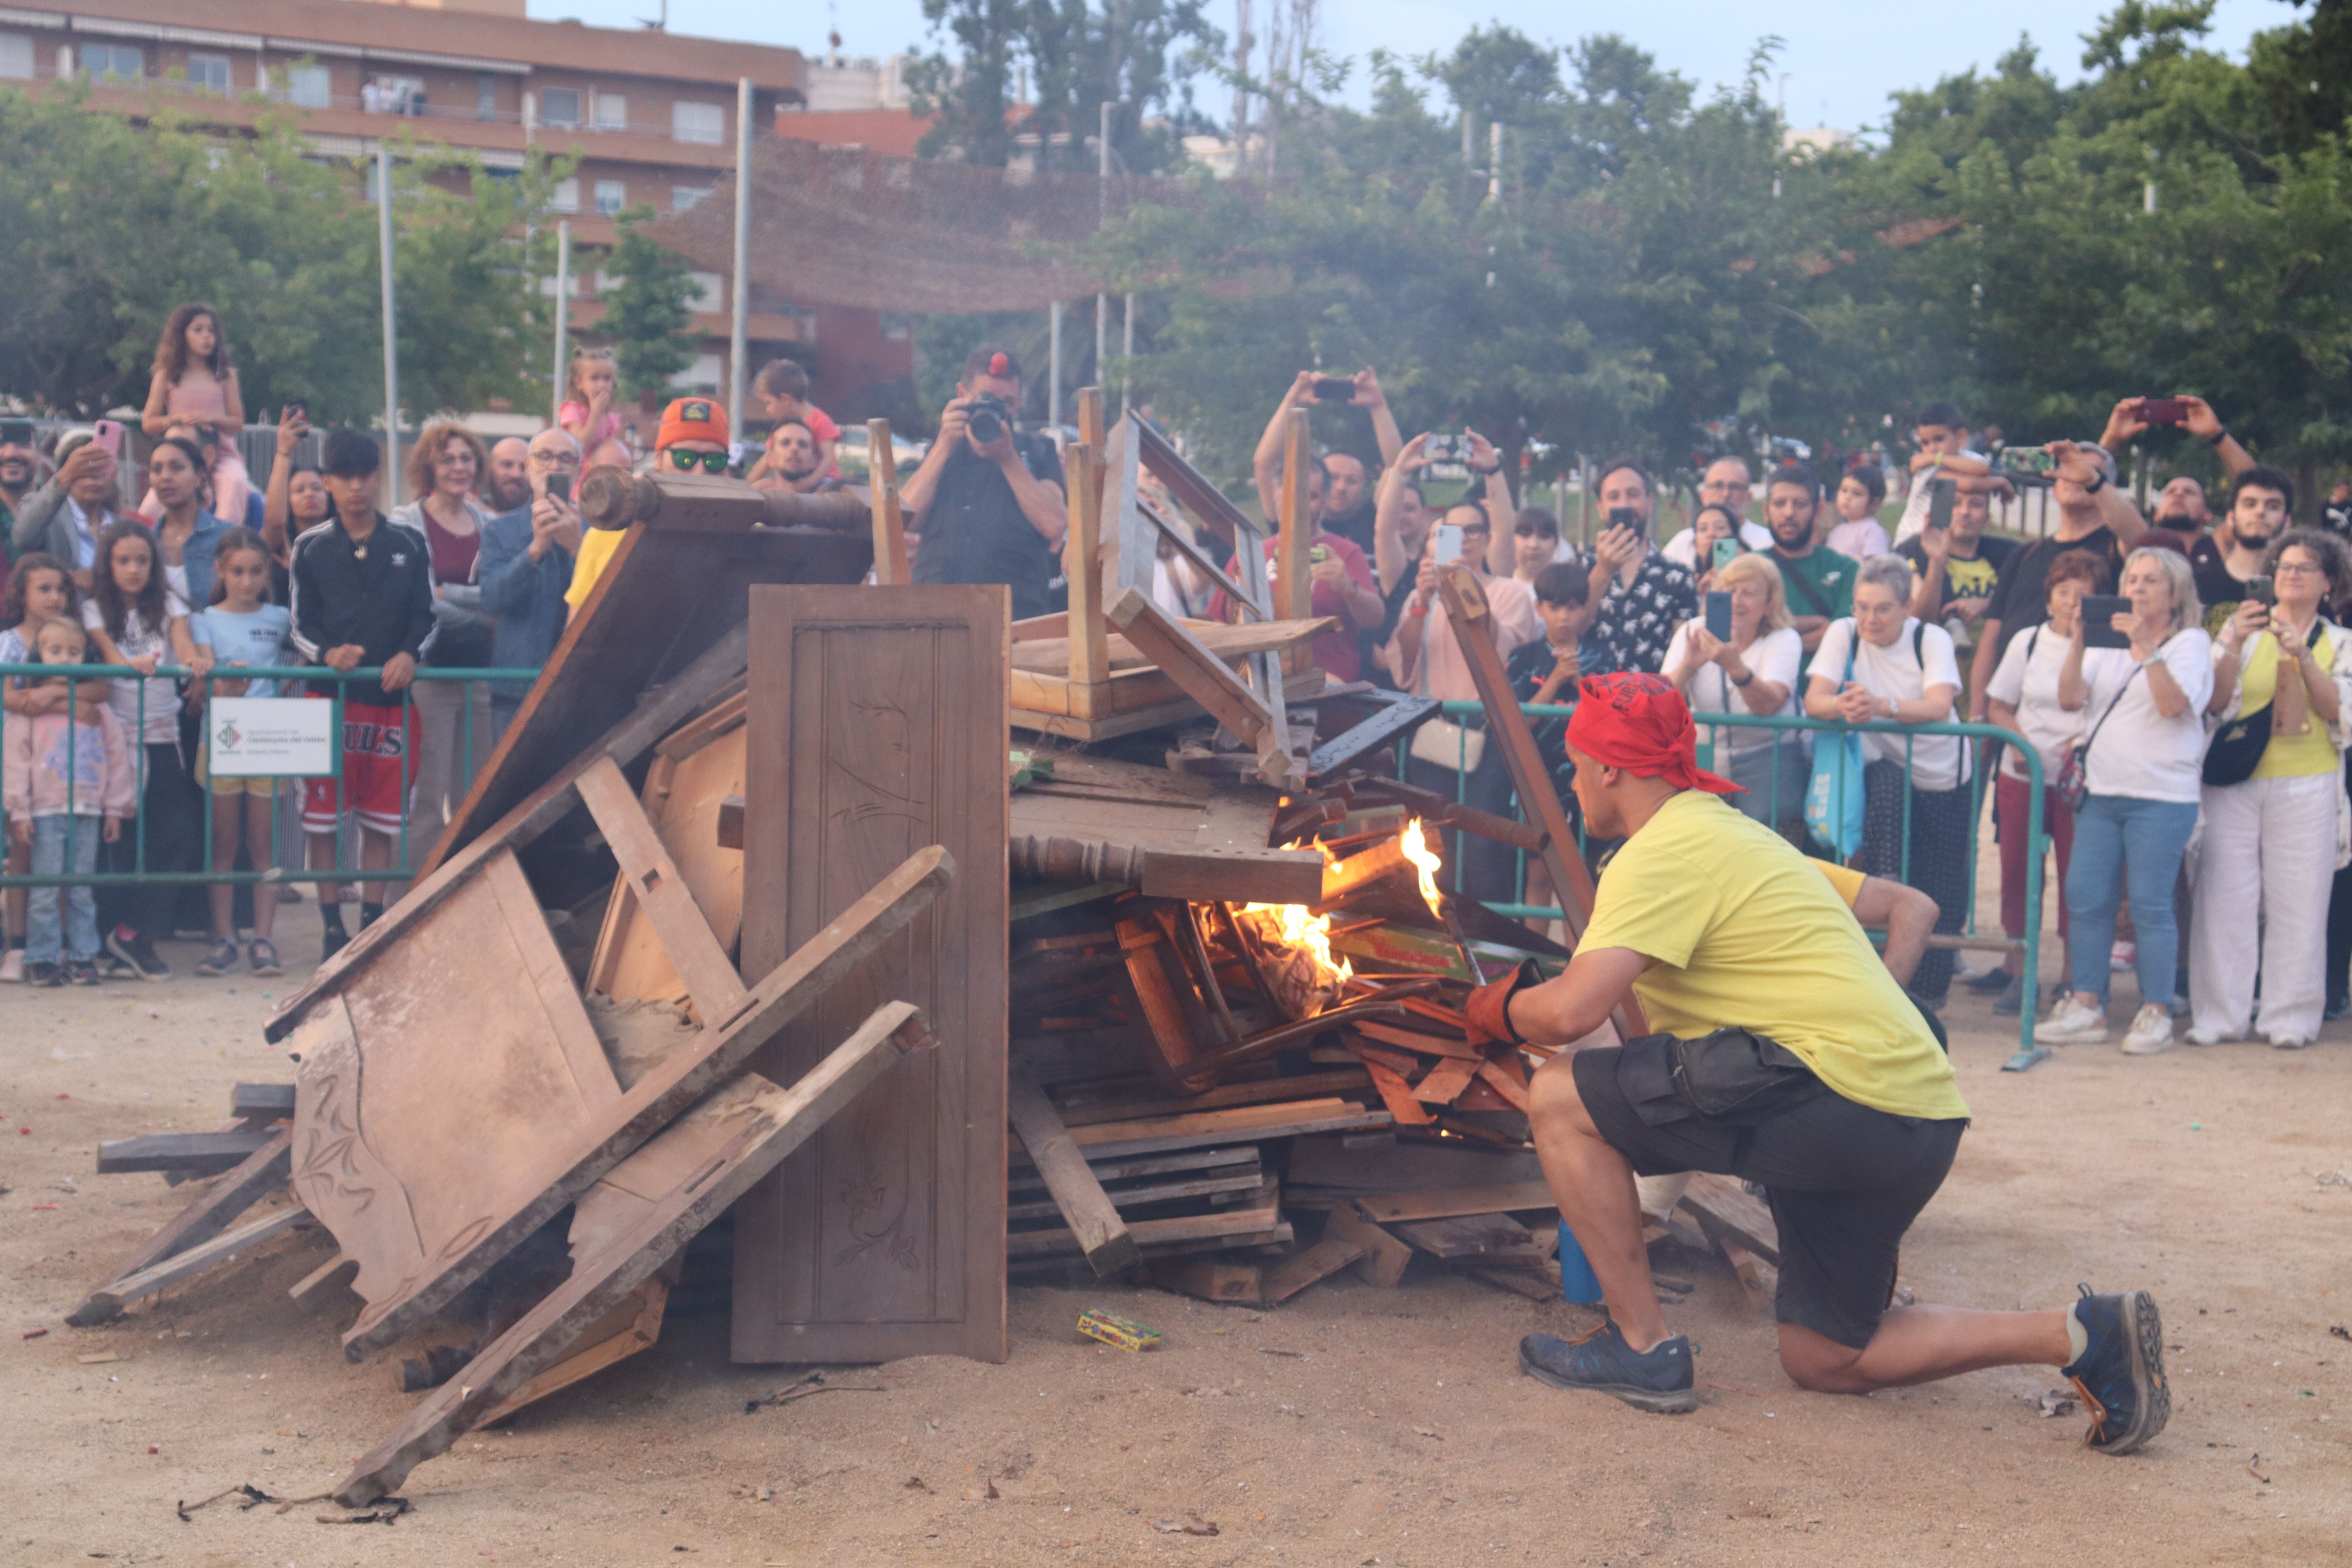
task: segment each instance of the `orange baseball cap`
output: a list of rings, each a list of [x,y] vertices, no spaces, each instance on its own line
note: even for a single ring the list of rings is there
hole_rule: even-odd
[[[723,447],[729,444],[729,423],[724,405],[715,400],[702,397],[685,397],[672,400],[662,416],[655,445],[657,451],[681,441],[699,440]]]

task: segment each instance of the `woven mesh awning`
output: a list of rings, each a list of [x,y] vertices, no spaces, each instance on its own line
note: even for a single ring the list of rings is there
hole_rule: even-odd
[[[753,144],[750,262],[752,284],[803,305],[822,304],[919,313],[972,312],[1029,309],[1096,292],[1097,280],[1075,265],[1069,252],[1136,203],[1172,204],[1186,200],[1189,189],[1181,182],[1024,173],[990,166],[913,159],[778,136]],[[734,205],[731,180],[700,205],[647,225],[645,233],[700,268],[723,273],[731,269]]]

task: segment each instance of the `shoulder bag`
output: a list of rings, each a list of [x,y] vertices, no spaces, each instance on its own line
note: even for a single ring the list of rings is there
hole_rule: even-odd
[[[2146,668],[2137,664],[2084,740],[2071,747],[2054,785],[2069,811],[2079,812],[2087,795],[2087,755],[2104,724],[2128,690],[2131,683]]]
[[[2250,713],[2242,712],[2219,728],[2210,738],[2201,770],[2201,783],[2222,787],[2250,780],[2265,752],[2272,733],[2273,704]]]

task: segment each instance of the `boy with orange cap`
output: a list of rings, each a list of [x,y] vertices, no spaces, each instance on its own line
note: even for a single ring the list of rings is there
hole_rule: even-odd
[[[724,474],[730,465],[729,424],[725,406],[714,399],[698,396],[674,399],[666,408],[657,430],[655,462],[656,472]],[[613,555],[625,530],[592,527],[584,530],[565,601],[575,616]]]

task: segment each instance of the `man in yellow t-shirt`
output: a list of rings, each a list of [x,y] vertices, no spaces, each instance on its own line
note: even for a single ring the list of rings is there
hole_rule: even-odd
[[[1579,800],[1593,836],[1626,840],[1601,877],[1575,957],[1559,978],[1537,984],[1531,965],[1472,994],[1471,1024],[1500,1040],[1568,1045],[1595,1033],[1631,994],[1657,1031],[1617,1046],[1562,1049],[1535,1077],[1530,1123],[1550,1188],[1601,1285],[1610,1321],[1576,1342],[1538,1333],[1521,1342],[1521,1368],[1553,1386],[1606,1392],[1642,1409],[1686,1412],[1697,1403],[1688,1340],[1668,1333],[1642,1246],[1634,1175],[1712,1171],[1762,1184],[1778,1226],[1782,1264],[1776,1309],[1783,1368],[1805,1388],[1847,1393],[1924,1382],[1996,1364],[2059,1364],[2075,1382],[2094,1419],[2088,1441],[2112,1454],[2134,1450],[2160,1430],[2169,1414],[2158,1308],[2147,1291],[2084,1298],[2061,1311],[1998,1312],[1890,1305],[1900,1239],[1947,1175],[1969,1117],[1948,1060],[1911,998],[1887,972],[1836,887],[1786,842],[1717,798],[1739,787],[1696,767],[1696,729],[1680,693],[1654,675],[1588,679],[1567,737]]]

